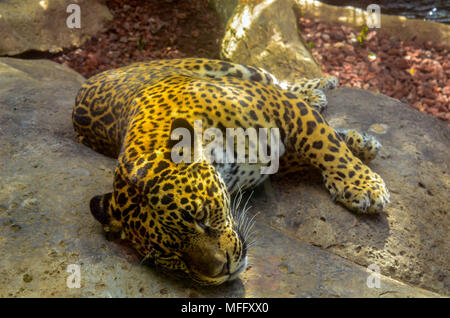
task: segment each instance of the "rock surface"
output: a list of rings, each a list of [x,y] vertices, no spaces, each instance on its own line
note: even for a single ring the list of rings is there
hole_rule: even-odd
[[[332,202],[313,173],[310,178],[274,178],[255,192],[252,213],[260,212],[256,217],[257,243],[251,253],[251,267],[236,281],[214,288],[201,288],[140,264],[133,252],[125,246],[106,239],[100,225],[90,214],[88,203],[91,196],[111,190],[115,160],[103,156],[75,142],[71,121],[71,112],[76,92],[84,79],[70,69],[45,60],[27,61],[0,57],[0,297],[88,296],[109,297],[318,297],[430,297],[448,294],[448,215],[448,174],[449,129],[438,121],[384,96],[352,89],[339,90],[330,94],[329,122],[339,127],[349,125],[366,130],[370,128],[384,134],[379,136],[385,147],[380,158],[372,165],[386,180],[392,191],[392,203],[381,216],[371,218],[354,215]],[[381,267],[380,288],[368,288],[367,281],[370,275],[365,266],[373,262]],[[81,288],[67,288],[67,281],[71,273],[66,271],[70,264],[80,265]]]
[[[266,0],[264,1],[243,1],[239,3],[228,20],[221,46],[221,56],[234,62],[262,67],[272,73],[279,79],[291,79],[302,77],[313,78],[322,76],[320,66],[311,53],[308,46],[300,34],[297,26],[296,5],[293,0]]]
[[[2,36],[0,39],[0,55],[16,55],[30,50],[47,51],[54,53],[58,52],[65,48],[72,46],[79,46],[91,36],[100,30],[106,21],[111,20],[112,16],[107,7],[98,0],[81,0],[76,2],[80,9],[80,16],[81,28],[69,28],[66,22],[68,18],[74,11],[67,9],[69,5],[75,2],[71,0],[45,0],[41,1],[31,0],[9,0],[0,2],[0,33]],[[74,21],[70,18],[70,22]]]

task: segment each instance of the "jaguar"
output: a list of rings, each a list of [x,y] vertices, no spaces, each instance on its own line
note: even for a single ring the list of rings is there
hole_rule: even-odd
[[[353,129],[333,129],[321,115],[328,104],[324,91],[336,88],[338,81],[332,76],[313,79],[299,79],[292,82],[279,80],[270,73],[260,68],[219,60],[200,58],[186,58],[141,62],[97,74],[83,84],[76,98],[72,119],[78,141],[100,153],[118,159],[111,192],[93,197],[90,202],[91,213],[103,226],[105,232],[118,234],[135,248],[143,260],[150,260],[163,268],[184,273],[197,283],[205,285],[218,285],[236,278],[246,269],[252,223],[246,213],[248,208],[242,206],[242,192],[260,185],[270,175],[260,173],[265,162],[217,162],[206,160],[202,153],[197,153],[197,159],[175,162],[172,157],[181,138],[173,139],[174,131],[180,128],[194,133],[194,121],[201,121],[203,130],[217,128],[224,132],[228,128],[258,128],[279,129],[279,174],[295,173],[308,168],[316,169],[322,175],[325,187],[333,199],[355,213],[372,214],[380,212],[389,201],[389,192],[382,178],[365,164],[375,159],[381,145],[374,137]],[[244,147],[247,159],[252,146],[247,141]],[[223,153],[223,148],[217,148],[216,154]]]

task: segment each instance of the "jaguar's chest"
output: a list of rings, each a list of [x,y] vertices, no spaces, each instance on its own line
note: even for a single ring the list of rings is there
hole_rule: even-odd
[[[235,152],[231,159],[222,148],[214,148],[211,152],[209,159],[221,176],[227,187],[230,194],[232,194],[239,190],[249,189],[257,186],[267,179],[269,175],[277,172],[279,165],[279,158],[285,153],[285,146],[280,142],[277,152],[276,150],[263,158],[257,157],[257,163],[249,162],[248,148],[245,160],[239,160],[239,155]]]
[[[264,181],[269,175],[260,173],[260,166],[255,164],[235,163],[215,163],[214,165],[222,177],[230,193],[234,193],[239,190],[243,190],[254,187],[258,185]]]

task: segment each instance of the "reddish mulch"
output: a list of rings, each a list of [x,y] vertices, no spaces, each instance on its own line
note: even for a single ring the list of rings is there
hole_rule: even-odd
[[[427,112],[450,123],[450,64],[448,52],[442,45],[415,41],[399,41],[373,31],[369,32],[363,44],[354,42],[360,31],[341,25],[327,25],[319,21],[300,18],[300,25],[307,42],[314,42],[313,54],[321,64],[325,74],[337,76],[341,86],[357,87],[376,91],[398,99],[423,112]],[[89,77],[105,70],[129,64],[133,62],[165,58],[198,57],[219,58],[220,41],[224,30],[220,20],[205,0],[109,0],[105,2],[115,17],[104,30],[86,42],[83,46],[66,50],[51,59],[57,62],[64,64]]]
[[[154,59],[192,57],[219,58],[219,48],[224,29],[215,13],[208,5],[207,0],[108,0],[106,3],[114,17],[104,30],[90,39],[79,48],[74,47],[63,52],[52,59],[56,62],[64,64],[80,73],[85,77],[89,77],[105,70],[118,67],[139,61],[146,61]]]
[[[321,63],[323,72],[328,75],[333,75],[339,78],[340,86],[355,87],[376,91],[400,100],[423,112],[427,112],[445,121],[450,121],[450,60],[448,50],[442,45],[429,42],[424,43],[419,41],[400,41],[370,29],[361,45],[357,39],[361,31],[342,25],[328,25],[318,20],[300,18],[300,26],[307,42],[311,44],[313,53],[317,60]]]

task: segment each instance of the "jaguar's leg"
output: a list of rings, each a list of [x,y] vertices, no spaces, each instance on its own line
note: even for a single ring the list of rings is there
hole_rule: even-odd
[[[296,80],[294,84],[289,85],[289,90],[293,91],[294,92],[298,90],[305,89],[317,89],[322,90],[335,89],[338,85],[338,80],[336,77],[332,76],[328,76],[326,77],[311,79],[304,79]]]
[[[326,108],[328,103],[325,95],[323,90],[328,89],[333,89],[337,87],[338,83],[338,79],[333,76],[329,76],[331,77],[326,77],[314,79],[303,79],[299,80],[292,84],[286,83],[280,85],[286,87],[284,88],[296,94],[300,94],[303,99],[312,107],[316,108],[321,114]]]
[[[301,97],[311,106],[315,108],[321,113],[325,110],[327,103],[326,97],[322,90],[335,89],[338,84],[338,79],[333,76],[311,79],[299,79],[294,82],[282,81],[278,80],[275,76],[263,69],[251,66],[216,60],[210,60],[200,65],[196,65],[188,62],[184,65],[184,69],[197,74],[205,78],[235,77],[240,79],[252,81],[274,86],[291,92]],[[194,71],[194,66],[197,66],[197,70]]]
[[[365,163],[368,163],[374,160],[382,146],[376,138],[368,134],[359,132],[353,129],[335,129],[336,134],[344,141],[353,154]],[[294,152],[289,152],[280,158],[280,173],[285,174],[300,172],[310,167],[309,163],[299,155]]]
[[[333,198],[345,205],[349,209],[361,213],[376,213],[382,210],[385,205],[389,200],[389,193],[385,184],[379,175],[374,172],[352,153],[340,136],[329,126],[318,112],[300,101],[297,105],[300,111],[298,118],[292,118],[298,124],[297,129],[291,129],[288,134],[288,144],[285,155],[288,159],[291,152],[297,154],[291,158],[300,158],[299,165],[307,163],[319,169],[322,173],[325,185]],[[286,127],[292,126],[292,122],[286,118]]]
[[[323,113],[323,111],[327,108],[328,102],[326,96],[322,90],[318,89],[303,89],[296,92],[300,93],[301,97],[312,107],[319,111],[319,113]]]

